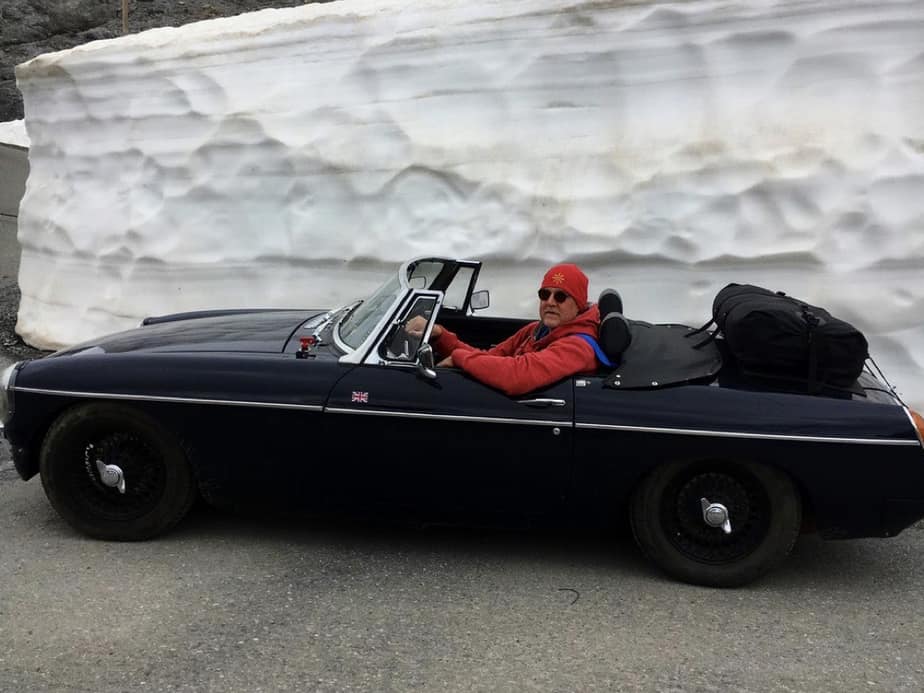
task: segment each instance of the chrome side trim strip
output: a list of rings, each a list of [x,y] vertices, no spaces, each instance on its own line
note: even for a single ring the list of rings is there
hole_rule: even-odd
[[[327,407],[324,412],[329,413],[355,415],[374,415],[379,416],[454,421],[505,424],[522,424],[559,427],[573,427],[572,423],[568,421],[543,420],[469,416],[461,415],[435,414],[352,408],[345,408]]]
[[[12,387],[13,391],[59,396],[66,396],[93,399],[105,399],[251,407],[260,408],[288,409],[354,415],[371,415],[436,420],[563,427],[575,427],[579,429],[613,430],[617,431],[691,436],[849,444],[897,446],[922,446],[918,440],[898,439],[876,439],[829,437],[703,430],[585,423],[572,424],[565,421],[418,413],[352,408],[323,407],[319,405],[307,405],[283,403],[176,397],[66,391],[24,387]]]
[[[268,402],[210,399],[146,395],[140,395],[63,391],[24,387],[17,387],[14,391],[50,395],[78,397],[92,399],[107,399],[195,404],[219,405],[282,409],[290,409],[323,412],[323,405],[309,405]]]
[[[634,426],[579,423],[575,427],[586,429],[615,430],[621,431],[677,435],[773,440],[830,443],[879,445],[896,446],[919,446],[918,442],[913,440],[893,439],[873,439],[829,437],[777,434],[769,434],[738,432]]]

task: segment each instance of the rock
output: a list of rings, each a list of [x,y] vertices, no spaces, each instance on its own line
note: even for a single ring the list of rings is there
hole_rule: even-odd
[[[91,41],[116,37],[122,32],[121,3],[117,0],[1,0],[0,5],[0,122],[24,118],[22,101],[12,70],[14,66],[40,54],[70,48]],[[161,26],[177,26],[190,22],[242,13],[270,7],[289,7],[307,4],[299,0],[215,0],[205,3],[194,2],[187,5],[170,0],[131,0],[129,4],[129,32],[133,33]]]

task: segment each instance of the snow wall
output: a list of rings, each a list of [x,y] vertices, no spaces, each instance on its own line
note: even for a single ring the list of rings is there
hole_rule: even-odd
[[[135,325],[145,315],[213,307],[328,307],[362,296],[411,256],[434,254],[485,260],[480,288],[492,289],[492,314],[532,316],[538,279],[548,264],[571,259],[587,269],[593,294],[611,286],[622,292],[629,318],[696,324],[708,319],[713,295],[728,282],[757,283],[824,306],[865,331],[880,365],[910,403],[924,408],[924,2],[912,1],[781,0],[659,3],[558,0],[422,0],[343,0],[154,30],[37,57],[16,69],[25,104],[31,170],[19,217],[22,300],[17,329],[29,344],[54,349]]]

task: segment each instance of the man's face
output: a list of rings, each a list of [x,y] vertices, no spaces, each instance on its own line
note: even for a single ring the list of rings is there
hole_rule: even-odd
[[[553,329],[574,319],[578,313],[578,307],[574,299],[561,290],[550,287],[543,287],[539,293],[539,317],[541,322],[551,329]]]

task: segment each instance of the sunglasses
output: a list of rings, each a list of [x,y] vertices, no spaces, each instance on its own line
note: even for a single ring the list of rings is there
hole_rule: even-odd
[[[545,288],[538,289],[538,298],[543,301],[549,300],[550,296],[554,296],[555,301],[560,304],[565,302],[570,296],[565,292],[561,290],[552,291],[551,289]]]

